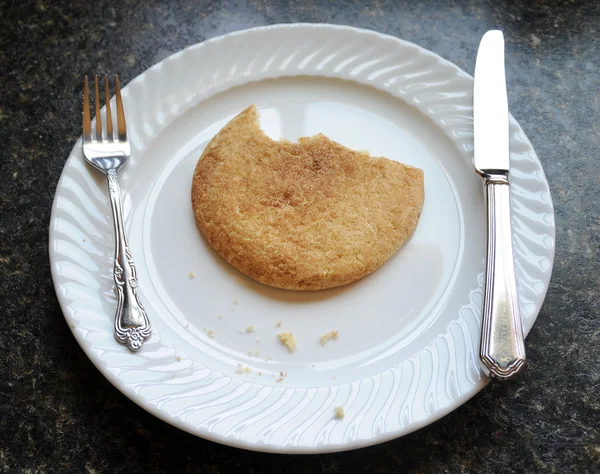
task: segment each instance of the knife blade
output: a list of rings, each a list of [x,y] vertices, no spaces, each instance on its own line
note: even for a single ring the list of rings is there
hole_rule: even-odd
[[[526,366],[526,358],[515,276],[510,215],[510,196],[509,175],[510,163],[508,106],[504,62],[504,39],[501,31],[491,30],[484,35],[480,43],[475,68],[473,98],[474,132],[474,163],[476,171],[483,178],[487,217],[487,243],[482,328],[480,347],[480,361],[491,377],[503,380],[512,378]]]
[[[474,117],[474,143],[475,165],[478,172],[484,174],[488,171],[499,170],[508,171],[510,167],[509,158],[509,129],[508,106],[505,75],[504,52],[504,43],[503,32],[496,30],[491,30],[484,35],[480,43],[476,61],[473,97]]]

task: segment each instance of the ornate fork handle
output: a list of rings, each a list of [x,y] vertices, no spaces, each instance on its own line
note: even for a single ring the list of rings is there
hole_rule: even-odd
[[[151,324],[137,294],[138,283],[135,265],[129,248],[123,223],[121,193],[116,169],[111,169],[106,172],[109,194],[113,216],[115,235],[115,245],[114,278],[118,300],[114,324],[115,337],[117,341],[135,351],[139,350],[151,333]]]

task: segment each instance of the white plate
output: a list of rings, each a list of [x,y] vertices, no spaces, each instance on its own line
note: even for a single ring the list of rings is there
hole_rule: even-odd
[[[260,451],[313,453],[353,449],[398,437],[438,419],[474,395],[488,382],[477,363],[484,261],[485,223],[481,182],[472,168],[472,78],[444,59],[415,45],[374,32],[339,26],[298,24],[281,25],[238,32],[195,45],[169,57],[132,81],[123,92],[133,155],[120,175],[124,189],[124,211],[140,282],[141,297],[154,326],[153,336],[139,353],[132,353],[113,340],[112,325],[115,303],[112,278],[113,232],[103,176],[85,166],[79,141],[67,161],[56,192],[50,229],[50,254],[53,277],[60,304],[79,344],[102,373],[120,390],[151,413],[186,431],[221,443]],[[191,174],[205,145],[231,118],[251,103],[258,104],[263,128],[271,137],[292,139],[321,132],[344,145],[419,166],[425,173],[425,204],[415,235],[390,261],[372,275],[352,285],[333,290],[302,293],[267,288],[237,272],[210,249],[195,226],[190,203]],[[511,118],[512,202],[517,279],[525,331],[530,331],[546,293],[554,256],[554,217],[548,186],[539,160],[519,125]],[[298,350],[290,354],[277,340],[279,320],[298,337]],[[339,331],[339,339],[321,346],[319,335],[334,329]],[[334,420],[334,407],[343,406],[345,418]],[[252,368],[250,373],[236,374],[238,364]],[[257,329],[251,334],[242,331],[251,324]],[[288,373],[280,383],[280,372]]]

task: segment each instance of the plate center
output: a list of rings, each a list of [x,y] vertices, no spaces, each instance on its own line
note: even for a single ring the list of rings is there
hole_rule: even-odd
[[[415,109],[385,93],[366,86],[335,79],[299,77],[260,81],[231,89],[208,99],[186,112],[165,129],[139,161],[155,165],[157,172],[145,206],[136,206],[132,232],[143,237],[143,261],[139,266],[156,290],[145,294],[159,330],[193,360],[215,369],[233,373],[238,363],[274,377],[279,371],[294,373],[299,384],[319,378],[347,377],[354,379],[388,368],[415,353],[447,326],[447,317],[457,317],[457,311],[443,312],[452,294],[452,282],[458,278],[463,260],[465,213],[481,212],[480,196],[465,210],[454,187],[466,180],[469,189],[478,181],[469,165],[462,160],[455,147],[434,124]],[[207,142],[235,115],[252,103],[258,105],[263,129],[271,138],[296,140],[300,137],[320,133],[350,148],[369,151],[373,156],[384,156],[425,170],[425,205],[413,237],[388,262],[371,275],[346,287],[316,292],[294,292],[271,288],[256,282],[234,269],[212,250],[195,226],[190,200],[191,180],[197,162]],[[291,354],[278,340],[277,334],[286,329],[296,334],[297,350]],[[335,329],[340,337],[321,346],[320,335]]]

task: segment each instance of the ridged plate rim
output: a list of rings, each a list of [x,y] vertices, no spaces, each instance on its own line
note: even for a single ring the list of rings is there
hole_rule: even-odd
[[[65,184],[81,156],[79,140],[66,164],[58,184],[50,224],[49,247],[52,276],[61,308],[80,346],[108,380],[133,401],[157,417],[188,432],[219,443],[257,451],[287,453],[318,453],[348,450],[380,443],[409,433],[438,419],[458,407],[484,387],[488,381],[477,364],[478,326],[469,325],[460,313],[442,336],[401,364],[371,377],[340,385],[304,390],[282,387],[271,388],[265,400],[288,400],[268,415],[274,421],[286,415],[295,399],[312,397],[302,412],[315,415],[301,420],[283,442],[270,442],[278,433],[263,431],[252,438],[241,431],[235,436],[210,428],[210,423],[191,424],[162,409],[160,403],[145,396],[138,384],[124,379],[122,374],[137,366],[145,351],[134,355],[124,354],[116,364],[105,353],[121,349],[110,337],[100,339],[115,346],[99,347],[93,333],[112,330],[103,318],[80,318],[80,313],[93,312],[93,305],[85,308],[86,300],[68,297],[67,285],[74,278],[64,269],[73,264],[73,241],[57,224],[72,208],[64,205]],[[219,92],[247,82],[268,78],[303,75],[341,78],[373,86],[403,100],[431,119],[455,144],[462,158],[472,161],[472,77],[445,59],[415,44],[373,31],[338,25],[300,23],[275,25],[234,32],[189,47],[164,59],[131,81],[123,91],[125,102],[154,93],[167,83],[173,88],[173,75],[167,71],[180,71],[198,62],[213,74],[204,78],[190,74],[178,80],[179,97],[165,97],[180,106],[172,110],[158,100],[139,108],[134,113],[147,118],[154,134],[188,108]],[[520,296],[527,303],[522,310],[525,332],[529,332],[541,308],[549,283],[554,257],[555,234],[554,213],[548,185],[540,161],[520,126],[511,116],[510,133],[513,192],[511,198],[513,230]],[[343,393],[352,400],[366,399],[370,402],[347,420],[342,433],[336,432],[335,420],[322,414],[337,403],[337,395]],[[452,325],[457,325],[465,338],[469,338],[470,351],[459,360],[448,351],[448,368],[440,370],[440,347],[458,343]],[[247,420],[244,409],[236,413],[234,408],[253,398],[241,399],[237,406],[231,402],[227,416],[230,423],[243,425]],[[472,294],[470,310],[474,321],[480,321],[480,295]],[[436,370],[430,371],[428,381],[416,376],[423,361],[431,361]],[[255,55],[230,54],[254,44],[263,46]],[[152,138],[140,127],[136,130],[141,148]],[[155,334],[146,351],[168,343]],[[167,362],[159,357],[146,360],[155,368]],[[78,283],[92,287],[99,283],[91,276]],[[409,388],[396,380],[411,373]],[[253,391],[252,383],[231,379],[233,384],[249,384],[248,393]],[[60,251],[57,244],[68,241],[65,251]],[[391,386],[390,394],[381,393],[382,386]],[[376,403],[382,404],[375,413],[368,413]],[[372,428],[361,426],[366,417]],[[79,190],[78,198],[85,199],[84,190]],[[153,381],[158,388],[164,380]],[[320,405],[318,397],[327,393]]]

